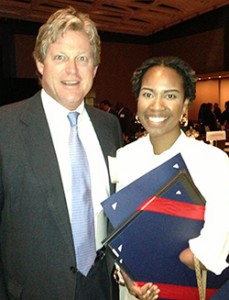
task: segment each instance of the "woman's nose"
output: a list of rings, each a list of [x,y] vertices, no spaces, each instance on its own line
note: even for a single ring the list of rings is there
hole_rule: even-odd
[[[160,95],[156,95],[152,100],[150,104],[150,107],[154,109],[161,109],[161,108],[163,105],[163,100],[161,96]]]

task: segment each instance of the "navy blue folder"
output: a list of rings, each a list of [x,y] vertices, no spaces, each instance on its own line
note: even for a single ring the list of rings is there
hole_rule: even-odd
[[[132,279],[140,284],[147,282],[153,282],[158,285],[161,291],[160,295],[163,299],[198,300],[198,292],[195,272],[188,268],[179,261],[179,253],[184,249],[188,247],[188,240],[199,235],[204,222],[204,207],[205,201],[193,183],[188,173],[183,169],[164,185],[162,189],[141,203],[135,212],[130,217],[111,233],[111,235],[103,242],[110,250],[114,256],[116,261],[120,266]],[[207,292],[207,299],[209,299],[226,280],[229,275],[228,269],[222,276],[217,276],[208,271]]]
[[[213,300],[228,300],[229,298],[229,277],[228,279],[220,288],[217,292],[218,293],[214,294],[212,298],[210,299]]]
[[[118,192],[114,194],[101,203],[106,214],[114,228],[116,228],[122,224],[135,210],[141,203],[156,193],[170,180],[177,174],[182,170],[188,171],[187,167],[180,153],[176,155],[164,163],[149,172],[133,182]]]

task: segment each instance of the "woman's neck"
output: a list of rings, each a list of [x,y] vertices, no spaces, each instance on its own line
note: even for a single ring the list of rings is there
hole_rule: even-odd
[[[171,148],[172,146],[176,141],[179,137],[181,132],[180,133],[180,129],[178,133],[177,131],[173,136],[171,136],[171,132],[169,135],[159,136],[150,136],[150,140],[153,147],[153,150],[156,155],[158,155]]]

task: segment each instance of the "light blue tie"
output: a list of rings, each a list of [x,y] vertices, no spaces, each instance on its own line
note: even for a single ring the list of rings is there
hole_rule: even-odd
[[[96,255],[95,241],[94,220],[91,192],[91,187],[89,167],[86,154],[83,146],[78,135],[77,125],[77,121],[79,114],[78,112],[71,112],[67,115],[71,125],[70,139],[69,142],[70,158],[72,166],[72,214],[71,223],[78,270],[86,276],[88,273],[95,259]]]

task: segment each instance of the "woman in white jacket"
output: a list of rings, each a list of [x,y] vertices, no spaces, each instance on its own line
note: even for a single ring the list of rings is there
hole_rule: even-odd
[[[138,101],[137,115],[141,123],[149,134],[125,146],[117,151],[117,156],[113,159],[110,167],[113,180],[117,185],[117,191],[126,186],[138,178],[156,167],[175,155],[181,153],[195,184],[206,200],[205,223],[200,235],[196,238],[189,240],[189,247],[181,250],[179,260],[190,268],[194,269],[194,255],[200,260],[202,269],[207,269],[219,275],[228,265],[226,260],[229,252],[229,220],[228,216],[229,206],[229,158],[222,150],[186,136],[180,128],[180,120],[187,112],[189,105],[195,98],[196,88],[196,76],[192,69],[187,63],[176,57],[156,57],[146,61],[134,73],[132,80],[133,91]],[[127,289],[121,289],[121,300],[136,299],[134,295],[140,299],[157,299],[159,292],[156,288],[143,291],[123,273]]]

